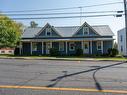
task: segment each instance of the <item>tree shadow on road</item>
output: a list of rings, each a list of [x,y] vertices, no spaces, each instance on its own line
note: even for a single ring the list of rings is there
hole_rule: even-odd
[[[50,81],[52,82],[54,82],[46,86],[49,87],[53,87],[57,85],[61,80],[67,77],[71,77],[72,76],[81,74],[90,72],[95,71],[93,73],[93,77],[95,84],[97,90],[102,90],[102,88],[96,77],[96,72],[102,69],[111,67],[119,65],[126,63],[127,63],[126,61],[122,62],[121,62],[109,65],[99,67],[91,69],[90,69],[83,71],[78,72],[69,74],[67,74],[67,71],[65,71],[66,73],[63,75],[55,78]]]

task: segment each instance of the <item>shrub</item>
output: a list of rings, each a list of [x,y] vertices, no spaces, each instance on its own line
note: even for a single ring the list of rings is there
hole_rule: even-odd
[[[50,51],[50,56],[58,56],[59,54],[59,50],[55,48],[51,48]]]
[[[83,55],[83,50],[79,48],[75,50],[77,51],[76,52],[75,55],[78,56],[79,56]]]
[[[108,55],[112,57],[114,57],[118,54],[118,50],[114,48],[109,48],[108,51]]]
[[[20,49],[19,48],[15,48],[14,53],[14,55],[20,55]]]

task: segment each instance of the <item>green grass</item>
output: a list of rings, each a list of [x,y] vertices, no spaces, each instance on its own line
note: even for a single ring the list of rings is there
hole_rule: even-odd
[[[43,56],[22,56],[8,55],[0,55],[0,58],[20,58],[33,59],[58,59],[63,60],[61,59],[66,60],[108,60],[121,61],[127,61],[127,58],[119,56],[120,57],[105,57],[101,56],[97,57],[92,57],[78,56],[60,56],[52,57],[47,55]]]

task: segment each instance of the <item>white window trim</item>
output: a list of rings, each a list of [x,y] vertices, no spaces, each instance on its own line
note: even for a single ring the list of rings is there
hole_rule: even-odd
[[[73,44],[75,45],[75,43],[74,42],[70,42],[69,45],[69,51],[75,51],[75,46],[74,49],[72,49],[70,48],[72,43]]]
[[[64,42],[59,42],[59,51],[60,51],[64,51]],[[61,49],[62,49],[63,50],[61,50]]]
[[[102,50],[102,45],[101,41],[97,41],[97,51],[98,50]],[[98,49],[99,44],[98,46],[99,42],[100,44],[101,49],[99,47]]]
[[[51,33],[51,28],[46,28],[46,36],[51,36],[52,34]],[[49,33],[50,32],[50,35],[47,35],[48,31]],[[49,31],[49,30],[50,30],[50,31]]]
[[[89,35],[89,27],[83,27],[83,31],[83,35]],[[85,32],[85,28],[87,28],[88,32],[87,30],[87,34],[84,33]]]

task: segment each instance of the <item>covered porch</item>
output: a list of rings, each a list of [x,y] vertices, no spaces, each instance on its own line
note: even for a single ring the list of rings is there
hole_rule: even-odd
[[[75,54],[77,49],[81,49],[83,50],[83,54],[91,54],[89,55],[96,54],[103,54],[107,53],[108,48],[112,48],[112,45],[113,41],[111,40],[69,40],[65,39],[67,40],[56,40],[58,41],[52,40],[45,41],[43,40],[28,40],[20,42],[20,55],[49,55],[50,53],[50,48],[54,48],[58,49],[61,55],[73,55]]]

